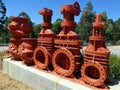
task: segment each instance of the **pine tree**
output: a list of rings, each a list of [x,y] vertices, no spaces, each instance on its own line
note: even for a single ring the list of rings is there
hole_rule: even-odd
[[[91,2],[88,2],[86,6],[83,10],[80,20],[80,22],[78,24],[76,29],[77,31],[80,35],[82,40],[83,40],[88,43],[89,39],[89,37],[91,34],[92,28],[92,24],[95,20],[95,14],[97,13],[93,12],[93,6]]]

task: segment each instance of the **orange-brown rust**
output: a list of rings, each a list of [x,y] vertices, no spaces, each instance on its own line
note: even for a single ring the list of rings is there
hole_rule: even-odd
[[[34,65],[33,55],[34,51],[34,50],[36,47],[37,43],[37,39],[35,38],[22,38],[22,42],[19,46],[18,51],[19,51],[19,55],[20,55],[22,60],[24,64],[29,65]]]
[[[90,43],[85,50],[84,63],[82,66],[81,71],[82,79],[83,77],[84,81],[90,85],[94,86],[98,86],[102,85],[107,78],[108,78],[109,70],[109,64],[108,60],[109,58],[110,52],[106,46],[105,43],[105,38],[103,34],[103,30],[105,26],[105,23],[103,22],[101,22],[101,15],[99,14],[97,15],[96,16],[96,22],[93,23],[93,27],[92,36],[90,36]],[[92,75],[92,76],[90,75],[91,73]]]
[[[81,10],[80,11],[80,7],[78,3],[79,2],[76,2],[72,5],[65,5],[61,7],[61,13],[62,13],[64,18],[61,24],[62,29],[60,33],[57,36],[54,42],[55,44],[56,51],[54,53],[52,59],[53,66],[56,72],[61,75],[64,76],[70,76],[74,73],[72,72],[79,72],[80,67],[82,63],[82,59],[81,58],[82,56],[80,52],[81,47],[82,43],[82,40],[81,40],[79,35],[75,32],[76,23],[74,21],[74,15],[78,16]]]
[[[8,30],[12,33],[11,42],[12,42],[9,46],[7,51],[12,54],[12,58],[16,60],[18,60],[22,59],[24,64],[29,65],[34,65],[35,63],[35,67],[39,69],[50,70],[54,70],[52,73],[58,74],[65,77],[69,77],[69,80],[72,80],[89,87],[94,89],[97,90],[97,89],[92,87],[96,87],[100,89],[106,89],[106,84],[105,86],[104,81],[108,79],[109,69],[109,63],[108,59],[110,54],[110,52],[106,46],[105,43],[105,37],[103,32],[105,25],[105,23],[101,21],[101,16],[100,14],[96,15],[96,22],[93,23],[93,27],[92,34],[93,35],[89,37],[90,43],[87,47],[84,52],[84,59],[80,51],[83,42],[78,34],[75,32],[76,24],[74,21],[74,16],[78,16],[81,12],[79,3],[77,2],[76,2],[71,5],[63,5],[61,8],[61,12],[63,15],[63,20],[61,24],[62,29],[58,35],[55,34],[52,30],[52,25],[51,20],[52,14],[52,10],[45,8],[38,12],[43,16],[43,18],[42,29],[39,34],[39,38],[27,38],[30,34],[32,29],[33,28],[29,26],[28,18],[15,17],[11,17],[12,22],[8,25]],[[76,77],[75,76],[80,79],[72,79]]]
[[[52,14],[52,10],[45,8],[42,10],[38,12],[42,15],[43,15],[43,20],[44,22],[42,24],[42,29],[40,33],[39,32],[39,37],[37,39],[37,46],[34,53],[34,57],[35,65],[40,69],[46,69],[50,66],[52,65],[51,60],[51,55],[53,54],[54,50],[54,39],[56,35],[55,34],[52,30],[51,28],[52,28],[51,20]]]
[[[8,30],[12,33],[12,37],[17,38],[23,38],[24,37],[25,38],[29,36],[32,29],[33,28],[29,26],[28,19],[27,18],[15,17],[11,17],[12,22],[8,25]]]
[[[11,53],[12,54],[12,58],[15,60],[20,60],[21,58],[19,54],[18,46],[19,48],[19,46],[22,42],[21,38],[25,38],[29,36],[32,29],[33,28],[29,26],[28,19],[27,18],[15,17],[11,17],[12,22],[8,25],[8,29],[12,34],[12,35],[11,39],[10,39],[12,43],[9,45],[7,52]]]

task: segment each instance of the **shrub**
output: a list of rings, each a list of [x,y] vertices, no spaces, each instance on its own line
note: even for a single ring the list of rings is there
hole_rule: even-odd
[[[120,40],[119,40],[115,43],[118,45],[120,45]]]
[[[5,52],[1,52],[0,50],[0,60],[4,58],[6,58],[11,56],[11,54]]]
[[[118,79],[119,78],[120,80],[120,57],[119,57],[116,55],[111,55],[110,58],[110,76],[111,78],[115,78]]]

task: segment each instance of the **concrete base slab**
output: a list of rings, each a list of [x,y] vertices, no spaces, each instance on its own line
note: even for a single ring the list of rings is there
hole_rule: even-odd
[[[15,79],[20,81],[32,87],[36,90],[94,90],[90,88],[83,85],[78,84],[74,82],[72,82],[61,77],[56,76],[50,73],[47,73],[36,69],[32,67],[28,67],[28,66],[22,64],[21,61],[14,61],[10,59],[12,58],[5,58],[7,59],[3,59],[3,73],[7,74],[13,78],[15,78]],[[115,86],[117,88],[113,88],[114,86],[111,86],[111,90],[119,90],[118,88],[120,88],[120,84],[117,85],[119,86]]]

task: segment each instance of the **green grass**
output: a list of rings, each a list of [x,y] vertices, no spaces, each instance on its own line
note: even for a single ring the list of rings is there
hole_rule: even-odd
[[[10,57],[11,55],[11,54],[4,52],[0,52],[0,60],[4,58]]]
[[[120,57],[119,57],[116,55],[112,55],[111,54],[109,63],[110,65],[110,77],[112,78],[114,78],[118,79],[119,78],[120,80]]]

